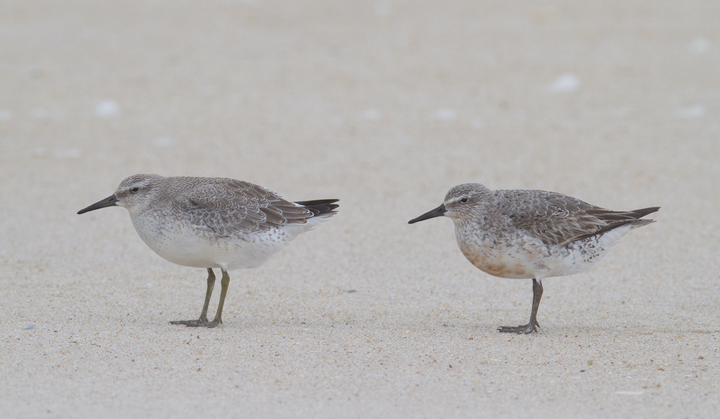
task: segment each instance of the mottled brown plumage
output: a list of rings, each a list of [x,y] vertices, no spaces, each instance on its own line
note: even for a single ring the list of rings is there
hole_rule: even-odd
[[[576,240],[605,232],[629,223],[638,223],[638,219],[650,213],[657,211],[660,207],[654,207],[631,211],[614,211],[595,206],[578,199],[558,193],[538,190],[500,190],[495,192],[499,212],[510,219],[513,227],[525,231],[549,245],[563,245]],[[650,224],[653,220],[641,220],[640,224]]]
[[[623,236],[633,229],[649,224],[655,221],[640,218],[657,211],[659,206],[631,211],[613,211],[592,205],[578,199],[557,193],[535,190],[504,190],[492,191],[480,184],[463,184],[452,188],[446,195],[444,202],[441,206],[410,221],[412,223],[439,216],[447,216],[454,221],[457,241],[461,251],[471,263],[486,273],[505,278],[532,278],[534,295],[530,321],[527,325],[500,328],[500,332],[529,333],[535,331],[538,326],[536,316],[543,290],[541,282],[543,278],[575,274],[589,269]]]

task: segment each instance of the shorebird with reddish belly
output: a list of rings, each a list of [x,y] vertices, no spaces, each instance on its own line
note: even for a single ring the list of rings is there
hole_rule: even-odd
[[[493,191],[478,183],[471,183],[454,186],[446,195],[442,205],[410,221],[410,224],[436,217],[445,216],[453,220],[455,227],[456,239],[461,251],[474,266],[491,275],[504,278],[533,279],[533,300],[529,324],[517,326],[503,326],[497,329],[501,332],[524,334],[538,331],[537,313],[543,291],[542,280],[551,277],[571,275],[588,270],[615,244],[631,230],[654,222],[654,220],[640,218],[659,210],[659,206],[629,211],[614,211],[601,208],[562,194],[536,190],[501,190]]]

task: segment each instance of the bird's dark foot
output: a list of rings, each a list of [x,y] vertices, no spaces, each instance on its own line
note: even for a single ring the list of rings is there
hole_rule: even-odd
[[[216,320],[211,322],[206,319],[199,319],[197,320],[190,320],[170,321],[170,324],[180,325],[184,325],[188,327],[200,327],[213,328],[217,326],[223,322]]]
[[[497,329],[499,332],[504,333],[528,334],[533,332],[537,332],[537,328],[540,325],[536,323],[534,325],[530,324],[522,325],[514,327],[508,326],[502,326]]]

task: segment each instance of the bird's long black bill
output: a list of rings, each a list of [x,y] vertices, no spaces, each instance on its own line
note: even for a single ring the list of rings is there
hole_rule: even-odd
[[[416,218],[409,221],[408,223],[411,224],[421,221],[445,215],[446,209],[443,203],[440,206]]]
[[[80,210],[77,214],[83,214],[87,212],[103,208],[112,206],[116,206],[117,201],[118,201],[115,195],[111,195],[111,196],[93,204],[85,208]]]

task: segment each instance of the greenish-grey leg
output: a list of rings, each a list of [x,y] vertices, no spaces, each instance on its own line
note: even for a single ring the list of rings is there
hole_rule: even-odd
[[[206,295],[202,311],[199,320],[170,321],[171,324],[177,324],[189,326],[194,327],[203,326],[208,327],[209,321],[208,323],[207,313],[216,278],[212,269],[208,268],[208,273]]]
[[[539,323],[537,321],[537,313],[543,292],[542,282],[533,278],[533,300],[530,320],[528,324],[515,327],[505,326],[500,326],[497,330],[501,332],[508,333],[526,334],[534,332],[537,332],[537,327],[539,327]]]
[[[215,318],[207,327],[214,327],[222,323],[221,316],[227,292],[229,286],[230,280],[229,274],[225,270],[221,268],[222,273],[221,286],[221,292],[217,310]]]
[[[212,269],[208,268],[208,272],[207,285],[206,295],[202,311],[199,320],[202,322],[208,322],[207,314],[211,297],[213,291],[216,278]]]

